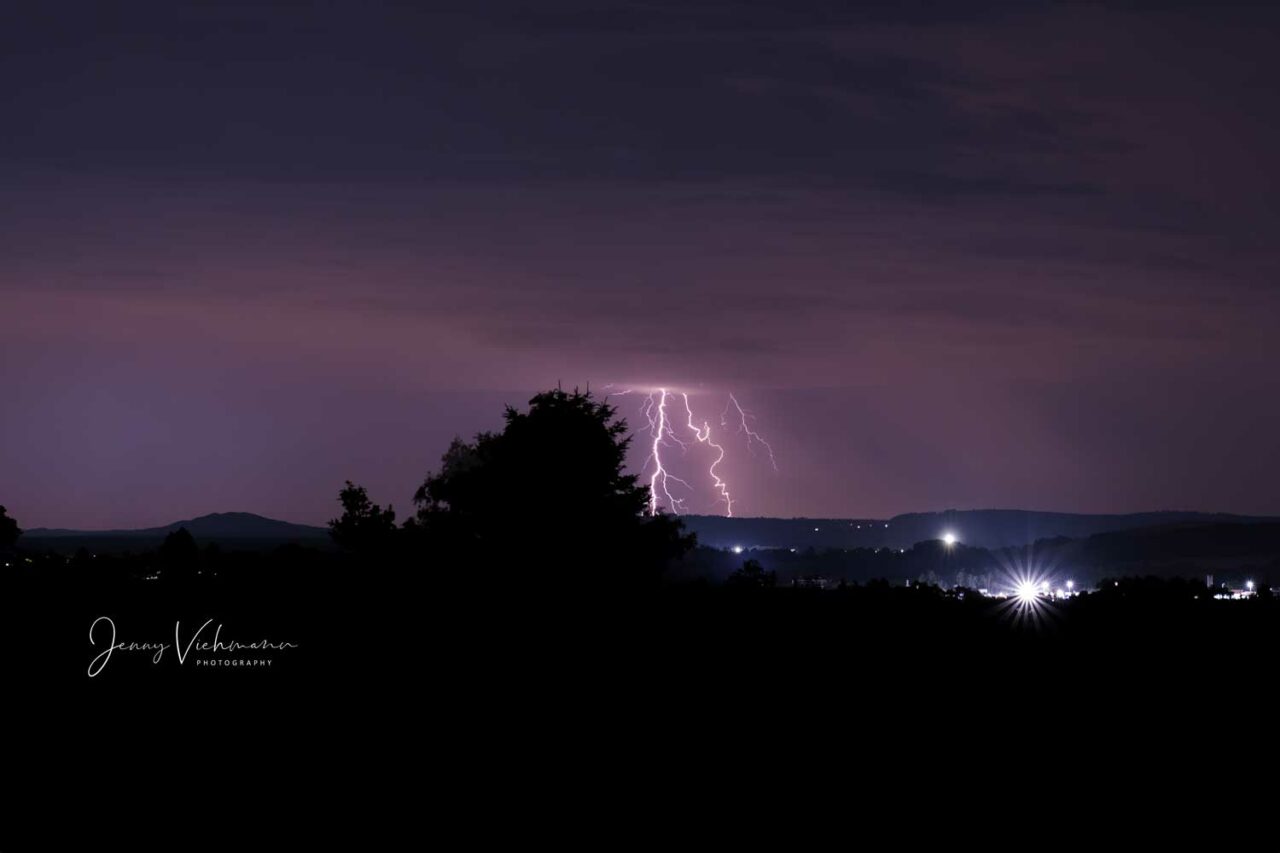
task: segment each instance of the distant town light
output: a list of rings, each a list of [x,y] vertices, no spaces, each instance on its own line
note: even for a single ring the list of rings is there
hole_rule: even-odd
[[[953,546],[958,542],[958,537],[952,531],[945,531],[942,537],[944,544],[949,547]]]
[[[1069,579],[1066,583],[1066,587],[1069,591],[1074,589],[1074,581]]]
[[[1250,580],[1246,582],[1246,586],[1249,591],[1253,591],[1255,587],[1254,581]]]
[[[735,554],[741,554],[744,550],[743,546],[739,545],[733,545],[731,551]]]

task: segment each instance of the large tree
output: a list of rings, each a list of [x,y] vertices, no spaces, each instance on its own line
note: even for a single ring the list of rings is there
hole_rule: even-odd
[[[543,582],[565,579],[588,584],[608,584],[655,577],[663,565],[692,547],[694,537],[684,534],[680,521],[666,515],[647,516],[648,490],[624,470],[629,439],[626,422],[615,418],[615,408],[585,392],[554,390],[535,395],[526,413],[507,407],[503,431],[478,434],[472,443],[456,439],[443,457],[441,469],[429,475],[415,495],[416,523],[430,541],[439,544],[459,571],[467,566],[511,580],[529,580],[535,575]]]

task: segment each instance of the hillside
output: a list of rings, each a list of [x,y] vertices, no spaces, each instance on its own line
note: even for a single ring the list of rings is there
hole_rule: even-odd
[[[727,518],[719,516],[683,516],[686,526],[698,535],[699,543],[710,547],[835,548],[908,548],[918,542],[941,538],[948,531],[954,533],[960,542],[970,546],[994,549],[1027,545],[1043,539],[1062,537],[1078,539],[1102,533],[1179,524],[1280,522],[1280,518],[1180,511],[1106,515],[992,509],[914,513],[904,514],[885,519],[751,518]]]
[[[101,551],[142,550],[152,547],[174,531],[185,527],[201,544],[215,543],[250,548],[265,548],[292,542],[326,546],[329,542],[327,528],[292,523],[243,512],[214,513],[153,528],[102,530],[84,530],[49,528],[37,528],[25,531],[20,542],[26,546],[60,550],[72,550],[82,547]]]

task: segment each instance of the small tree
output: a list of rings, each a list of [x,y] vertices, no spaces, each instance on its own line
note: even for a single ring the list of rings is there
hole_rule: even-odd
[[[365,488],[346,480],[345,487],[340,491],[339,500],[343,508],[342,516],[328,522],[330,534],[336,544],[343,549],[358,553],[372,553],[386,547],[395,531],[395,511],[390,505],[384,510],[369,499]]]
[[[6,508],[0,505],[0,549],[10,549],[14,547],[18,539],[24,533],[18,526],[16,520],[8,516]]]
[[[775,588],[777,583],[777,577],[775,572],[766,572],[761,564],[756,559],[747,559],[742,567],[731,574],[725,581],[726,586],[737,588]]]
[[[159,549],[158,556],[163,575],[167,580],[186,581],[194,578],[200,558],[199,548],[193,535],[184,527],[167,535]]]

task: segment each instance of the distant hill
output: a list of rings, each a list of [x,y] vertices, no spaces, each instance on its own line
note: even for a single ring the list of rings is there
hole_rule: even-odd
[[[953,533],[962,544],[993,549],[1028,545],[1038,540],[1062,537],[1077,539],[1103,533],[1176,524],[1251,523],[1280,522],[1280,517],[1251,516],[1179,511],[1105,515],[991,509],[902,514],[887,519],[747,518],[727,518],[719,516],[683,516],[686,526],[698,535],[699,544],[715,547],[838,548],[881,547],[908,548],[918,542],[941,538],[947,532]]]
[[[1215,574],[1220,580],[1241,579],[1247,575],[1272,582],[1280,581],[1280,523],[1222,524],[1179,524],[1103,533],[1077,540],[1063,539],[1038,541],[1033,550],[1037,560],[1047,566],[1072,567],[1083,577],[1148,575],[1194,577]],[[1007,551],[1003,556],[997,555],[998,562],[1008,565],[1022,555]]]
[[[140,549],[148,547],[178,529],[185,528],[201,543],[223,543],[262,547],[291,542],[300,542],[312,544],[329,543],[327,528],[292,523],[243,512],[210,514],[153,528],[105,530],[81,530],[50,528],[36,528],[25,531],[20,541],[30,546],[56,549],[67,546],[90,545],[103,550]]]
[[[805,578],[864,583],[880,577],[894,583],[925,581],[947,586],[954,584],[1007,591],[1017,575],[1028,575],[1061,584],[1070,579],[1085,588],[1105,578],[1140,576],[1176,577],[1202,579],[1212,575],[1218,583],[1241,584],[1248,579],[1269,585],[1280,583],[1280,523],[1178,523],[1101,533],[1078,539],[1059,537],[1041,539],[1032,544],[993,549],[959,544],[949,547],[936,539],[905,547],[805,548],[783,547],[742,551],[700,549],[678,571],[679,580],[699,578],[722,580],[748,559],[755,560],[785,583]]]

